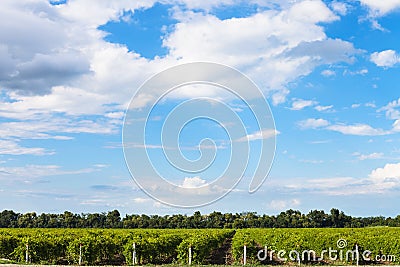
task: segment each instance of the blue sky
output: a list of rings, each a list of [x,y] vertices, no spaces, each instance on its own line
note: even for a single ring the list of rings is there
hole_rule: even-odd
[[[144,1],[17,1],[7,0],[1,2],[0,16],[9,23],[0,25],[0,207],[21,212],[61,212],[68,210],[75,212],[97,212],[118,209],[123,213],[146,213],[151,214],[192,213],[196,210],[206,213],[216,210],[227,212],[253,211],[272,214],[291,208],[307,212],[312,209],[329,209],[334,207],[356,216],[382,215],[393,216],[400,213],[397,203],[400,196],[400,97],[398,88],[400,60],[400,0],[320,1],[241,1],[237,0],[203,1],[186,0]],[[193,209],[182,209],[161,204],[143,193],[133,181],[125,162],[121,137],[125,112],[133,95],[146,80],[169,67],[195,61],[203,61],[225,64],[242,72],[260,88],[270,106],[277,130],[275,158],[268,178],[254,195],[247,192],[249,177],[242,180],[232,192],[213,204]],[[155,130],[160,128],[173,103],[204,95],[225,102],[236,109],[242,118],[249,116],[239,102],[226,99],[215,89],[181,92],[158,106],[150,125],[154,131],[146,137],[155,144],[160,139]],[[209,137],[222,147],[227,134],[208,120],[198,120],[184,130],[181,137],[182,147],[196,146],[201,139]],[[188,175],[175,182],[201,184],[208,181],[204,175]],[[219,149],[218,167],[228,160],[227,150]],[[190,159],[198,157],[200,151],[187,149],[182,152]],[[255,123],[251,121],[244,123],[250,136],[256,132]],[[160,161],[160,170],[169,173],[166,165]]]

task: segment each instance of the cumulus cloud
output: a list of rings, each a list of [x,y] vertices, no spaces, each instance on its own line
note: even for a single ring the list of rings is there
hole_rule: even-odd
[[[207,184],[207,181],[202,179],[198,176],[194,177],[185,177],[181,185],[181,187],[186,188],[197,188],[203,186]]]
[[[329,110],[333,108],[333,105],[324,106],[320,105],[319,105],[315,107],[315,110],[320,111],[325,111]]]
[[[298,199],[292,199],[290,200],[272,200],[268,205],[268,207],[274,210],[280,211],[289,209],[290,208],[294,208],[300,205],[301,203],[302,202]]]
[[[307,107],[313,106],[319,103],[313,100],[293,99],[292,105],[291,109],[294,110],[301,110]]]
[[[335,76],[336,74],[336,72],[332,70],[326,69],[327,70],[323,70],[321,73],[323,76],[328,77]]]
[[[395,120],[400,119],[400,110],[398,109],[400,106],[400,97],[399,99],[389,102],[388,104],[377,110],[380,112],[384,111],[387,118]]]
[[[400,119],[396,120],[393,124],[393,131],[396,132],[400,132]]]
[[[330,5],[333,11],[342,16],[345,16],[348,12],[348,8],[349,8],[347,4],[343,2],[333,1]]]
[[[387,31],[380,24],[377,20],[380,17],[382,17],[392,12],[399,10],[400,6],[400,0],[374,1],[376,0],[360,0],[361,4],[368,8],[368,14],[367,19],[371,20],[372,28],[382,31]]]
[[[383,135],[389,134],[390,132],[378,128],[374,128],[371,126],[367,124],[355,124],[351,125],[339,124],[334,124],[336,125],[331,125],[326,128],[326,129],[334,131],[339,132],[346,135],[370,136],[374,136]]]
[[[384,192],[384,191],[399,187],[400,185],[400,163],[395,163],[393,164],[387,164],[383,167],[382,168],[378,168],[372,171],[369,176],[370,179],[373,183],[377,190]]]
[[[287,9],[280,11],[269,10],[255,14],[249,17],[222,20],[212,15],[190,12],[183,12],[175,15],[180,22],[176,24],[175,30],[164,39],[164,46],[169,48],[171,57],[195,60],[203,60],[220,61],[238,68],[246,73],[259,84],[262,90],[272,97],[274,104],[283,103],[288,92],[286,84],[300,76],[309,74],[317,65],[340,61],[351,62],[353,56],[359,52],[350,43],[340,40],[327,39],[322,28],[316,24],[320,22],[330,22],[338,19],[321,1],[303,1],[294,4]]]
[[[64,170],[61,166],[55,165],[36,165],[30,164],[32,165],[20,166],[14,166],[0,167],[0,180],[5,180],[11,178],[17,180],[21,180],[44,177],[61,175],[72,174],[81,174],[94,172],[99,170],[95,168],[80,169],[78,170]]]
[[[395,163],[397,164],[387,164],[383,167],[382,168],[378,168],[374,170],[370,173],[369,177],[373,179],[377,179],[396,178],[400,178],[400,163]]]
[[[265,129],[263,130],[254,132],[254,133],[246,135],[247,136],[242,137],[235,141],[241,142],[258,140],[267,139],[274,137],[280,133],[280,132],[274,129]]]
[[[325,120],[320,118],[318,119],[309,118],[311,119],[303,120],[298,122],[298,126],[303,129],[314,129],[324,127],[330,124],[329,123],[327,120]]]
[[[47,150],[43,148],[33,147],[24,147],[18,144],[17,142],[9,140],[0,140],[0,155],[47,155],[55,153],[51,151],[47,151]]]
[[[387,68],[395,66],[396,64],[400,62],[400,58],[396,51],[392,50],[386,50],[379,52],[375,52],[371,54],[370,59],[370,60],[378,66],[381,67]]]
[[[400,177],[398,174],[400,164],[388,164],[381,168],[374,169],[366,178],[342,177],[326,178],[301,180],[296,183],[290,183],[284,186],[287,189],[298,192],[303,191],[311,192],[319,194],[336,196],[341,195],[353,196],[356,195],[366,195],[383,194],[399,188],[400,184]]]
[[[75,45],[70,43],[71,38],[66,30],[64,21],[57,15],[57,11],[44,1],[32,2],[18,2],[6,0],[2,2],[2,8],[0,11],[0,16],[9,23],[0,25],[0,70],[7,70],[0,72],[0,86],[12,90],[17,90],[21,93],[26,94],[40,94],[49,93],[52,86],[59,85],[66,85],[74,79],[89,72],[90,71],[88,58]]]
[[[358,152],[352,154],[357,157],[360,160],[378,159],[380,159],[385,155],[382,153],[378,153],[376,152],[368,154],[362,154]]]
[[[211,6],[238,4],[234,1],[217,2],[203,1],[196,4],[192,1],[178,1],[188,6],[189,11],[174,10],[174,16],[178,21],[173,30],[164,38],[163,45],[171,51],[166,57],[148,60],[133,52],[129,52],[123,45],[109,44],[102,39],[106,34],[96,28],[110,21],[117,21],[122,19],[124,12],[152,7],[154,0],[136,2],[126,1],[110,1],[93,4],[86,1],[69,1],[65,4],[54,6],[45,1],[25,3],[18,3],[6,0],[2,15],[12,24],[0,28],[2,45],[0,49],[1,67],[10,71],[3,80],[3,86],[12,90],[23,90],[28,94],[50,94],[53,86],[77,87],[87,92],[107,94],[109,101],[125,104],[128,94],[145,79],[159,70],[182,61],[201,60],[219,61],[236,67],[244,71],[261,84],[264,91],[271,92],[275,103],[283,102],[287,94],[286,83],[300,76],[310,73],[316,65],[333,61],[349,61],[350,56],[358,52],[350,43],[339,40],[326,39],[323,28],[317,24],[322,22],[327,23],[338,19],[322,1],[304,1],[290,4],[281,2],[282,10],[278,11],[271,10],[259,12],[249,17],[222,20],[208,13],[190,11],[194,7],[206,9]],[[110,88],[118,88],[118,93]]]
[[[137,197],[138,198],[134,198],[133,201],[135,203],[140,203],[140,204],[152,201],[153,200],[149,198],[145,198]]]
[[[387,0],[383,1],[369,0],[360,0],[361,3],[366,6],[370,9],[370,14],[373,16],[383,16],[391,12],[399,9],[400,7],[400,0]]]
[[[176,6],[170,11],[177,22],[171,30],[163,36],[163,45],[169,52],[165,56],[148,59],[120,44],[107,43],[104,39],[106,33],[98,28],[108,22],[122,20],[127,13],[150,7],[156,2],[152,0],[138,1],[102,1],[95,4],[88,1],[68,1],[64,4],[52,5],[47,1],[21,1],[3,0],[0,12],[2,19],[8,23],[0,26],[0,117],[8,119],[1,123],[0,131],[7,140],[3,142],[3,153],[40,155],[50,152],[39,148],[27,148],[19,143],[21,139],[46,139],[67,140],[72,138],[67,134],[75,133],[110,134],[118,132],[125,109],[132,95],[148,77],[168,67],[193,60],[223,62],[239,69],[255,81],[274,104],[284,103],[289,92],[287,84],[312,72],[318,65],[339,62],[351,63],[358,52],[350,42],[327,37],[321,24],[335,21],[340,18],[321,1],[279,1],[280,8],[261,9],[255,14],[241,18],[220,19],[208,11],[219,5],[235,5],[237,1],[225,0],[221,2],[184,0],[166,2]],[[276,135],[276,132],[260,132],[247,136],[252,140]],[[299,102],[292,107],[302,109],[308,104]],[[337,5],[333,8],[338,15],[344,9]],[[142,105],[147,104],[151,96],[143,96]],[[178,4],[183,4],[187,6],[181,9]],[[207,11],[199,13],[198,8]]]

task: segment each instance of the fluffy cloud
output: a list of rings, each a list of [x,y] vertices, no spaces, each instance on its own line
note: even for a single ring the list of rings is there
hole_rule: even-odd
[[[347,4],[342,2],[333,1],[330,5],[334,12],[338,13],[340,15],[345,16],[348,12],[348,8],[349,8]]]
[[[89,60],[75,44],[70,41],[75,39],[70,37],[65,26],[65,21],[57,15],[57,11],[44,1],[29,2],[31,1],[18,2],[6,0],[2,2],[2,8],[0,11],[0,16],[9,23],[0,25],[0,70],[7,70],[0,72],[0,86],[13,90],[17,90],[25,94],[41,94],[48,93],[53,85],[66,85],[74,79],[89,72]]]
[[[317,105],[315,104],[319,104],[317,102],[312,100],[294,99],[292,103],[292,105],[291,109],[294,110],[301,110],[307,107]]]
[[[379,109],[378,108],[378,112],[384,111],[387,118],[395,120],[400,119],[400,110],[398,109],[400,106],[400,98],[397,100],[393,100],[395,101],[390,102],[385,106]]]
[[[54,165],[25,165],[27,166],[4,167],[0,167],[0,180],[8,180],[11,178],[16,180],[14,181],[19,181],[27,179],[38,178],[61,175],[72,174],[81,174],[94,172],[100,170],[95,168],[91,168],[76,170],[63,170],[60,166]]]
[[[44,0],[40,2],[17,3],[6,0],[2,15],[12,24],[0,27],[1,37],[0,55],[1,59],[0,69],[9,70],[3,73],[2,85],[11,90],[24,91],[26,95],[39,94],[54,94],[54,86],[69,88],[80,88],[82,96],[92,97],[94,93],[104,95],[105,99],[93,100],[91,106],[102,106],[111,102],[125,105],[133,91],[148,77],[164,68],[183,61],[204,60],[223,62],[243,70],[259,83],[264,91],[272,93],[274,104],[284,101],[288,91],[285,87],[286,83],[311,72],[316,65],[336,61],[349,61],[349,56],[358,52],[348,42],[327,39],[319,22],[327,23],[338,19],[322,1],[304,1],[292,4],[282,2],[282,11],[267,10],[245,18],[235,18],[222,20],[208,13],[175,10],[174,16],[179,22],[175,25],[174,30],[165,37],[163,45],[169,49],[170,53],[162,59],[147,60],[134,53],[130,52],[122,45],[109,44],[102,39],[105,34],[96,28],[108,22],[120,20],[125,12],[151,7],[155,1],[132,2],[128,1],[108,1],[94,5],[87,1],[69,1],[65,4],[53,6]],[[192,1],[182,1],[189,8],[206,8],[214,6],[210,1],[199,6]],[[223,5],[238,4],[227,0]],[[92,114],[93,110],[86,110],[85,113]]]
[[[392,67],[398,63],[400,62],[400,58],[396,51],[392,50],[386,50],[384,51],[371,53],[370,60],[378,66],[381,67],[386,67],[384,68]]]
[[[303,190],[320,194],[329,195],[358,195],[381,194],[400,188],[400,163],[395,164],[387,164],[383,167],[372,170],[367,178],[341,177],[314,179],[308,179],[299,181],[285,185],[285,188],[296,191]]]
[[[324,106],[320,105],[319,105],[315,107],[315,110],[320,111],[325,111],[329,110],[333,108],[333,105]]]
[[[387,164],[383,167],[382,168],[378,168],[372,171],[369,176],[370,179],[373,183],[376,189],[376,190],[383,191],[389,190],[400,186],[400,163],[396,163],[398,164]]]
[[[335,71],[327,69],[325,70],[324,70],[320,73],[324,76],[327,77],[335,76],[336,75]]]
[[[373,179],[377,179],[396,178],[400,178],[400,163],[396,163],[398,164],[387,164],[383,167],[382,168],[378,168],[374,170],[370,173],[369,177]]]
[[[125,45],[108,43],[103,39],[106,34],[98,28],[110,21],[119,21],[130,12],[151,7],[155,1],[105,1],[94,4],[88,0],[68,1],[64,4],[52,5],[47,0],[31,1],[21,1],[3,0],[0,15],[8,23],[0,26],[0,116],[8,120],[1,125],[2,137],[7,139],[7,143],[3,143],[3,152],[21,153],[28,150],[18,143],[20,139],[37,138],[70,139],[64,134],[82,132],[98,134],[114,133],[121,124],[121,117],[132,95],[148,77],[170,66],[194,60],[221,62],[234,66],[252,78],[275,104],[283,103],[289,93],[286,84],[308,74],[318,65],[339,62],[352,62],[353,56],[359,52],[351,43],[336,39],[328,39],[320,23],[328,23],[340,19],[321,1],[278,1],[279,9],[261,9],[255,14],[242,18],[221,19],[208,12],[217,5],[235,5],[237,1],[226,0],[217,4],[212,1],[169,1],[176,7],[170,10],[177,21],[172,30],[163,37],[163,44],[169,53],[161,58],[148,59],[128,50]],[[47,151],[38,149],[28,152],[37,155]],[[191,8],[200,8],[207,12],[195,12]],[[268,6],[256,1],[253,3],[263,7]],[[299,102],[293,107],[298,108],[303,104]],[[187,7],[181,9],[181,3]]]
[[[197,188],[203,186],[207,184],[206,180],[201,179],[201,178],[197,176],[195,177],[185,177],[181,185],[181,187],[186,188]]]
[[[371,0],[360,0],[361,3],[369,8],[372,16],[382,16],[395,10],[400,8],[400,0],[387,0],[383,1]]]
[[[11,140],[0,140],[0,155],[42,155],[51,154],[54,153],[43,148],[25,147],[21,146],[17,143]]]
[[[169,48],[171,57],[192,60],[205,60],[222,62],[238,68],[255,80],[262,90],[272,97],[274,104],[282,103],[289,91],[285,88],[287,83],[294,80],[303,75],[309,74],[317,65],[342,61],[351,62],[353,55],[358,53],[351,43],[336,39],[328,39],[318,23],[323,22],[330,22],[338,19],[321,1],[303,1],[292,5],[287,9],[279,11],[270,10],[257,13],[249,17],[222,20],[212,15],[192,12],[185,12],[174,14],[180,22],[176,24],[175,30],[164,39],[164,46]]]
[[[384,155],[383,153],[379,153],[375,152],[370,154],[362,154],[357,152],[353,154],[355,157],[356,155],[359,160],[377,159],[381,159]]]
[[[298,122],[298,126],[303,129],[314,129],[327,126],[330,123],[326,120],[322,119],[315,119],[312,118]]]
[[[257,131],[251,134],[249,134],[237,140],[239,142],[252,141],[257,140],[268,139],[274,137],[280,133],[279,131],[272,129],[264,129],[266,130],[258,131]]]
[[[269,203],[268,207],[274,210],[280,211],[285,210],[286,210],[289,208],[294,208],[300,205],[301,203],[302,202],[298,199],[293,199],[289,200],[273,200]]]
[[[337,124],[329,126],[326,129],[338,132],[347,135],[369,136],[385,135],[390,133],[390,132],[380,129],[374,128],[371,126],[367,124],[356,124],[350,125],[340,124]]]

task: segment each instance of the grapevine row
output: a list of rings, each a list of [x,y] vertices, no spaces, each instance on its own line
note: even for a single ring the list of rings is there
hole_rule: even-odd
[[[192,259],[194,263],[205,263],[211,251],[217,249],[228,235],[232,235],[233,231],[217,229],[209,230],[134,230],[106,229],[1,229],[0,233],[0,258],[5,258],[17,262],[25,262],[28,247],[29,262],[41,264],[78,264],[80,257],[83,265],[120,265],[133,263],[133,250],[135,249],[137,264],[144,264],[150,263],[154,264],[171,263],[187,263],[189,247],[192,247],[193,254]]]
[[[299,229],[293,228],[287,229],[277,228],[228,230],[218,229],[193,229],[181,230],[165,229],[161,230],[139,229],[132,230],[112,229],[0,229],[0,258],[5,258],[17,262],[24,262],[28,253],[30,263],[49,264],[74,264],[93,265],[132,265],[135,254],[136,264],[188,263],[190,254],[190,262],[197,264],[213,263],[210,256],[232,240],[231,252],[234,263],[244,263],[244,250],[246,250],[246,262],[259,264],[282,263],[276,254],[270,259],[260,260],[260,251],[267,247],[269,251],[296,251],[300,253],[306,251],[315,251],[317,255],[322,256],[316,260],[321,263],[339,263],[330,261],[327,254],[321,253],[330,249],[348,251],[370,251],[371,263],[379,263],[373,261],[378,255],[389,255],[394,257],[390,259],[391,263],[400,263],[400,228],[382,227],[378,228],[346,229],[323,229],[319,228]],[[342,259],[343,263],[355,264],[353,259]]]
[[[260,262],[259,256],[256,254],[263,250],[267,247],[268,252],[274,251],[273,257],[267,257],[267,262],[278,262],[277,254],[280,250],[286,252],[286,259],[291,251],[298,252],[300,256],[305,252],[315,251],[315,254],[318,256],[316,260],[320,262],[333,263],[328,253],[330,248],[332,255],[336,255],[339,262],[355,264],[356,259],[350,257],[352,252],[358,250],[360,260],[364,263],[376,263],[376,258],[383,259],[378,256],[391,256],[390,263],[400,263],[400,228],[377,227],[379,228],[335,229],[336,228],[325,229],[318,228],[300,229],[270,229],[243,229],[237,230],[232,242],[232,252],[234,259],[238,262],[242,261],[243,257],[243,247],[246,246],[246,251],[248,262]],[[367,261],[361,256],[364,251],[368,257]],[[345,256],[348,252],[348,257]]]

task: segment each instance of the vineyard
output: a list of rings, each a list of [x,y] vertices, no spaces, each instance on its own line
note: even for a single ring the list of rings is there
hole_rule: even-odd
[[[358,253],[360,263],[399,263],[400,257],[400,228],[384,228],[338,229],[322,229],[318,228],[300,229],[272,229],[274,228],[229,230],[221,229],[134,229],[130,230],[118,229],[0,229],[0,258],[7,259],[17,263],[54,264],[108,265],[159,264],[186,264],[190,262],[194,264],[242,264],[246,262],[253,264],[285,264],[291,261],[300,261],[304,263],[317,262],[323,264],[341,263],[346,264],[355,264],[356,260],[354,253]]]
[[[189,247],[191,247],[191,259],[193,263],[204,264],[208,263],[212,250],[217,250],[225,240],[233,235],[235,231],[218,229],[206,230],[172,230],[168,229],[160,230],[148,230],[94,229],[90,230],[84,229],[1,229],[0,234],[0,258],[9,259],[16,262],[25,262],[45,264],[78,264],[79,262],[83,265],[133,265],[133,256],[135,251],[136,263],[140,264],[187,263],[188,259]]]
[[[357,252],[360,263],[366,264],[377,263],[399,263],[400,257],[400,228],[379,227],[375,228],[337,229],[333,228],[315,229],[249,229],[237,230],[232,242],[232,253],[235,260],[240,261],[243,257],[243,245],[246,245],[248,261],[268,263],[287,261],[315,262],[331,264],[339,262],[345,264],[355,264],[357,260]],[[257,257],[258,252],[266,247],[268,252],[266,258],[264,252],[259,254],[261,258]],[[281,255],[277,254],[281,251]]]

